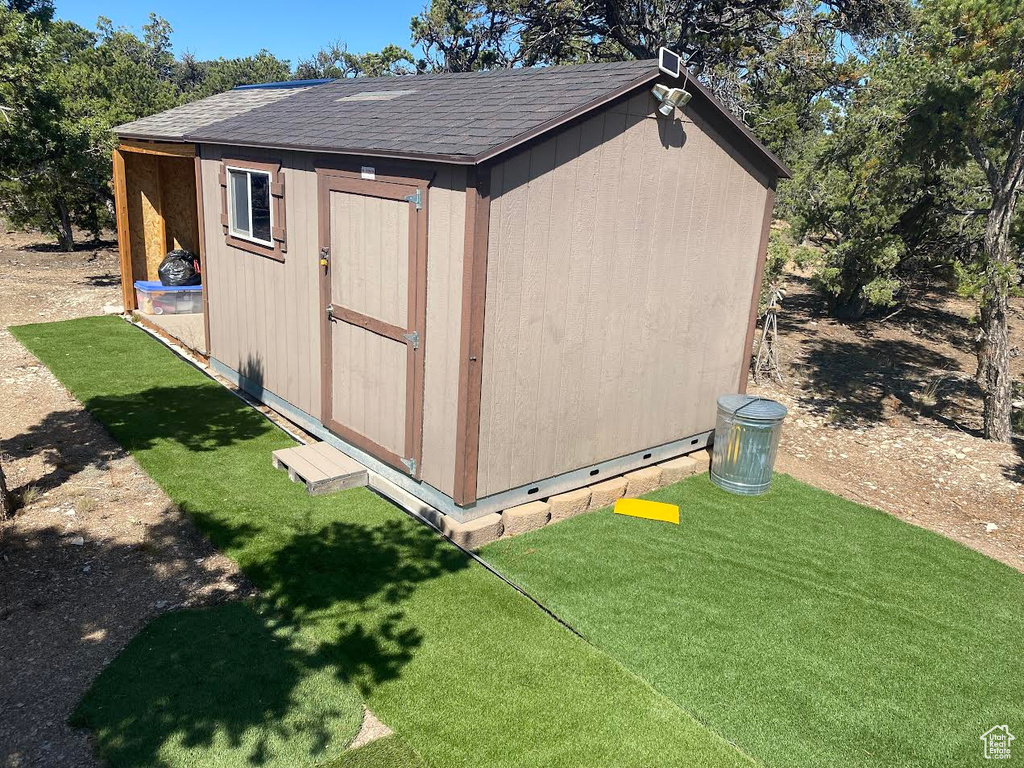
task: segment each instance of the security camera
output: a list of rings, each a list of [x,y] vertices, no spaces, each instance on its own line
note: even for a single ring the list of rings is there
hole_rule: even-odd
[[[668,85],[656,84],[652,90],[653,95],[661,104],[657,111],[664,116],[670,116],[674,109],[686,105],[691,98],[692,94],[681,88],[670,88]]]

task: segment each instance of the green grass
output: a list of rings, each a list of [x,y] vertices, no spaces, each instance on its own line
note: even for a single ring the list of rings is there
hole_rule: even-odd
[[[108,666],[82,703],[75,720],[93,730],[99,751],[115,766],[215,765],[249,755],[243,763],[298,765],[374,758],[388,746],[342,755],[353,720],[355,691],[410,749],[394,748],[389,765],[484,766],[560,767],[751,766],[744,755],[610,657],[576,637],[526,599],[366,488],[315,498],[270,465],[270,451],[292,444],[281,431],[145,334],[116,318],[98,318],[10,329],[52,371],[225,553],[236,560],[262,592],[259,603],[163,618]],[[177,660],[162,660],[175,649],[177,637],[207,623],[209,637],[183,643]]]
[[[396,735],[391,735],[360,748],[346,752],[337,760],[326,763],[322,768],[394,768],[399,765],[405,768],[426,768],[427,764],[402,740]]]
[[[875,766],[964,766],[983,763],[980,735],[995,724],[1024,725],[1024,578],[1012,569],[935,534],[779,475],[770,493],[760,498],[737,497],[718,490],[705,475],[661,490],[648,498],[681,506],[680,526],[615,515],[605,509],[487,547],[483,555],[586,637],[747,752],[773,768]]]
[[[96,737],[112,764],[236,766],[252,762],[259,764],[295,765],[322,751],[324,744],[349,742],[363,719],[359,694],[352,686],[337,683],[337,669],[311,667],[303,654],[269,631],[266,623],[248,603],[233,603],[214,608],[169,613],[155,619],[128,645],[78,707],[72,724],[94,727]]]

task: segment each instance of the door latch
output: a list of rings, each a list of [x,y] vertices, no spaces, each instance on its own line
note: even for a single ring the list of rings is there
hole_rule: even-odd
[[[320,254],[319,265],[326,268],[329,264],[329,247],[325,246],[320,249]]]
[[[329,321],[333,321],[334,319],[333,304],[328,304],[325,309],[326,314]]]

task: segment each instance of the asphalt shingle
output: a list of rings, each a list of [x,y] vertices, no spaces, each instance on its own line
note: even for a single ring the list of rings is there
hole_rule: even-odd
[[[189,132],[210,124],[250,112],[255,109],[275,103],[309,89],[308,87],[272,89],[237,89],[218,94],[115,127],[114,132],[123,137],[180,140]]]
[[[655,79],[658,69],[655,61],[631,61],[566,67],[528,68],[472,73],[345,79],[305,88],[232,91],[117,127],[116,132],[123,136],[318,150],[373,150],[411,155],[475,157],[643,79]]]

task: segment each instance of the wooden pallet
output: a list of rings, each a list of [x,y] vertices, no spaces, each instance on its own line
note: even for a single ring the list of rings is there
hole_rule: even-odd
[[[287,469],[291,481],[304,483],[309,493],[315,495],[367,485],[369,480],[367,468],[325,442],[318,442],[275,451],[271,454],[274,468]]]

